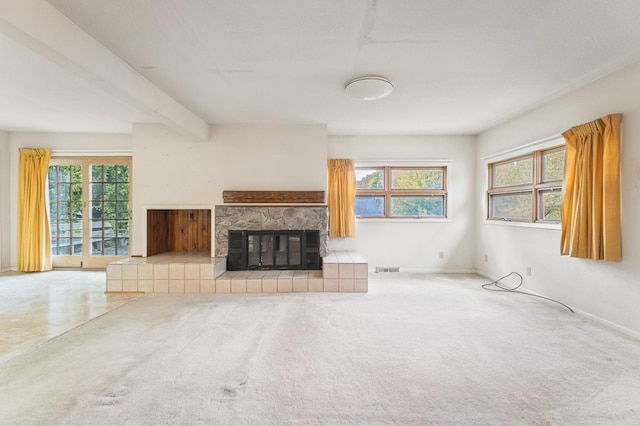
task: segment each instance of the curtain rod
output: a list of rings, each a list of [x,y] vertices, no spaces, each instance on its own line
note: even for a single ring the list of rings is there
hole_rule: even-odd
[[[479,159],[484,160],[493,159],[499,157],[516,152],[522,150],[538,146],[555,140],[561,139],[564,141],[562,134],[558,134],[551,136],[532,142],[512,148],[496,153],[485,156]]]
[[[54,149],[50,151],[52,156],[132,156],[132,150],[122,149],[106,150],[104,149],[94,150],[68,149],[70,150],[60,149]]]
[[[388,160],[354,160],[354,163],[358,164],[369,165],[383,165],[406,164],[410,165],[431,164],[449,164],[453,161],[449,159],[396,159],[392,160],[386,159]]]

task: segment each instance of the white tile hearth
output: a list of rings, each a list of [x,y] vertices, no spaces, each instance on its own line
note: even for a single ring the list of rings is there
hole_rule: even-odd
[[[226,294],[255,293],[335,292],[368,292],[368,263],[358,253],[349,251],[331,251],[323,260],[323,270],[273,270],[251,271],[226,271],[226,257],[211,257],[205,253],[166,253],[146,258],[130,258],[111,263],[107,267],[107,282],[106,289],[107,293],[132,292],[184,293],[222,293]]]

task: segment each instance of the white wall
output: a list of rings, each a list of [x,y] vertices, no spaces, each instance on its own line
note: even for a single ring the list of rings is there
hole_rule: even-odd
[[[406,160],[418,162],[422,160],[445,160],[442,164],[448,166],[448,220],[357,219],[355,238],[331,238],[329,244],[330,249],[345,249],[358,250],[367,260],[371,269],[377,266],[398,266],[403,270],[442,271],[459,272],[474,270],[475,235],[474,231],[475,151],[475,138],[471,136],[330,136],[329,141],[329,158],[349,158],[357,161],[373,161],[380,160],[392,162]],[[439,259],[439,252],[443,252],[445,258]]]
[[[9,151],[10,165],[10,188],[9,192],[10,204],[10,230],[10,261],[11,267],[15,269],[17,265],[17,201],[19,148],[48,148],[56,151],[68,153],[81,151],[88,155],[103,154],[110,151],[131,152],[131,135],[123,134],[96,134],[62,133],[16,132],[9,134],[10,147]]]
[[[132,255],[146,255],[146,208],[189,206],[198,208],[209,208],[222,203],[222,191],[227,190],[327,190],[327,129],[325,125],[293,125],[287,126],[265,125],[211,125],[211,136],[208,142],[193,141],[172,131],[164,126],[156,124],[135,124],[133,131],[133,152],[134,218],[141,218],[133,228]]]
[[[10,178],[11,174],[10,167],[10,152],[9,133],[0,131],[0,272],[9,269],[11,264],[10,259],[11,252],[10,225],[10,220],[11,214],[9,197],[10,189]]]
[[[515,270],[525,276],[526,266],[532,266],[532,277],[526,277],[526,285],[530,290],[562,301],[584,312],[623,327],[636,333],[640,333],[640,227],[640,127],[640,62],[479,135],[477,151],[477,192],[475,198],[478,212],[476,225],[477,233],[476,265],[480,272],[489,276],[498,277]],[[578,259],[559,256],[560,234],[559,229],[542,229],[485,223],[486,160],[482,158],[547,137],[558,134],[572,127],[611,113],[623,113],[621,151],[621,177],[623,260],[618,263]],[[483,257],[486,253],[490,260],[485,263]]]

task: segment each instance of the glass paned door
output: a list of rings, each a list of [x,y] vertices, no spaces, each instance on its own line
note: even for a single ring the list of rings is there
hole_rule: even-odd
[[[129,174],[130,168],[128,164],[92,164],[90,173],[91,179],[90,183],[91,229],[91,256],[129,256],[129,228],[130,222],[129,197],[130,191]]]
[[[83,214],[82,189],[82,165],[76,164],[74,165],[53,165],[49,167],[48,179],[49,183],[50,219],[52,255],[81,256],[84,250],[82,218]]]
[[[53,262],[55,267],[70,267],[103,268],[107,263],[130,255],[130,198],[131,192],[130,171],[131,167],[129,158],[95,158],[52,159],[49,169],[49,199]]]

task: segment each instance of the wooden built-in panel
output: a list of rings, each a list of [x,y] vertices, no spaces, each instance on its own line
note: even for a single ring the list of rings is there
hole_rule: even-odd
[[[167,210],[147,210],[147,257],[165,252],[170,251],[168,212]]]
[[[211,252],[211,210],[184,210],[148,210],[147,215],[147,257],[169,251],[186,252]]]
[[[223,203],[306,203],[323,204],[325,201],[325,191],[223,191]]]

